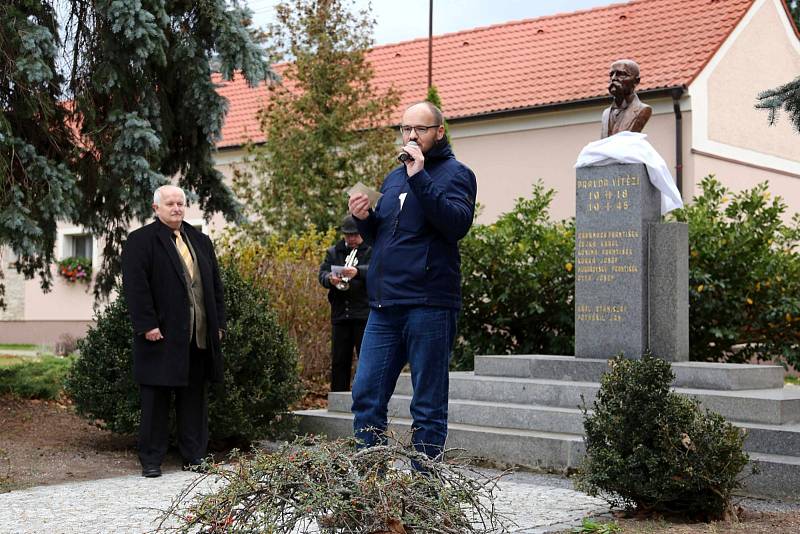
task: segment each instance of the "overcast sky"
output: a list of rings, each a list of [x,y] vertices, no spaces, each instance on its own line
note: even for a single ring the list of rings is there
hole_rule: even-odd
[[[434,0],[433,27],[434,35],[458,31],[515,20],[568,12],[616,3],[624,3],[624,0]],[[372,0],[372,12],[376,22],[374,36],[375,44],[387,44],[428,36],[428,22],[429,0]],[[245,0],[255,14],[254,21],[256,26],[262,26],[274,20],[274,7],[280,0]],[[369,0],[355,0],[356,8],[365,8]]]

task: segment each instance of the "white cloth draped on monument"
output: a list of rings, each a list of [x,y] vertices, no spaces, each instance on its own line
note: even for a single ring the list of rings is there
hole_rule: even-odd
[[[665,161],[646,139],[647,135],[642,133],[628,131],[624,131],[603,139],[589,143],[580,152],[575,167],[601,166],[616,163],[643,163],[647,168],[650,182],[661,192],[661,215],[683,206],[682,200],[674,180]]]

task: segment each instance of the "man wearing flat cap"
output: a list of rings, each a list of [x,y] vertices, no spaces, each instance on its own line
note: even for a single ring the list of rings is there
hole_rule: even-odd
[[[331,349],[331,391],[349,391],[354,350],[356,355],[360,350],[362,340],[369,312],[366,284],[371,248],[364,243],[352,216],[348,215],[343,219],[340,229],[344,237],[327,250],[326,256],[319,269],[319,280],[323,287],[328,288],[328,299],[331,305],[332,336]]]

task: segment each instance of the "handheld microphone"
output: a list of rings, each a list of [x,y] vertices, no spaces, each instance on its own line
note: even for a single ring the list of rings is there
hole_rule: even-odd
[[[398,161],[402,163],[405,163],[406,161],[413,160],[413,157],[410,155],[404,150],[398,155]],[[418,146],[418,145],[415,141],[411,140],[406,144],[409,145]]]

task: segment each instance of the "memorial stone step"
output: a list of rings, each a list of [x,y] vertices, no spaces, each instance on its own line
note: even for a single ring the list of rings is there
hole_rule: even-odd
[[[580,409],[510,403],[501,403],[452,399],[449,403],[449,423],[490,426],[514,429],[574,434],[583,435],[583,413]],[[800,451],[800,424],[771,425],[732,421],[735,425],[747,431],[745,442],[745,451],[779,455],[794,455]],[[328,397],[328,412],[350,414],[351,398],[350,392],[331,392]],[[389,405],[389,417],[406,419],[410,418],[410,405],[411,397],[404,395],[394,395]]]
[[[448,427],[447,449],[462,449],[472,456],[476,456],[507,465],[517,465],[559,472],[570,469],[576,468],[585,451],[582,437],[578,435],[561,433],[500,428],[454,423]],[[330,438],[348,437],[352,435],[352,414],[322,410],[306,410],[294,413],[300,416],[300,433],[324,434]],[[395,417],[390,420],[389,430],[397,435],[408,435],[411,427],[411,419]]]
[[[475,375],[484,376],[509,377],[576,381],[599,382],[602,374],[608,371],[608,361],[601,359],[577,358],[570,356],[542,355],[501,355],[499,356],[477,356],[475,360]],[[702,362],[672,362],[672,368],[675,375],[674,387],[699,389],[732,390],[783,388],[784,368],[774,365],[729,364]]]
[[[599,389],[599,382],[576,382],[553,380],[479,376],[471,372],[460,372],[450,374],[450,399],[454,399],[562,407],[567,408],[580,408],[584,402],[590,407]],[[728,420],[776,425],[800,422],[800,388],[785,387],[779,389],[719,390],[688,388],[675,388],[674,391],[697,399],[704,407],[720,414]],[[399,376],[395,394],[408,396],[412,394],[410,375],[404,373]]]
[[[448,408],[448,422],[452,423],[526,430],[565,433],[579,435],[583,433],[583,412],[576,408],[568,408],[544,406],[451,399]],[[411,397],[404,395],[393,395],[389,405],[389,417],[410,418],[410,407]],[[329,393],[328,400],[328,412],[350,413],[351,400],[349,392]]]

